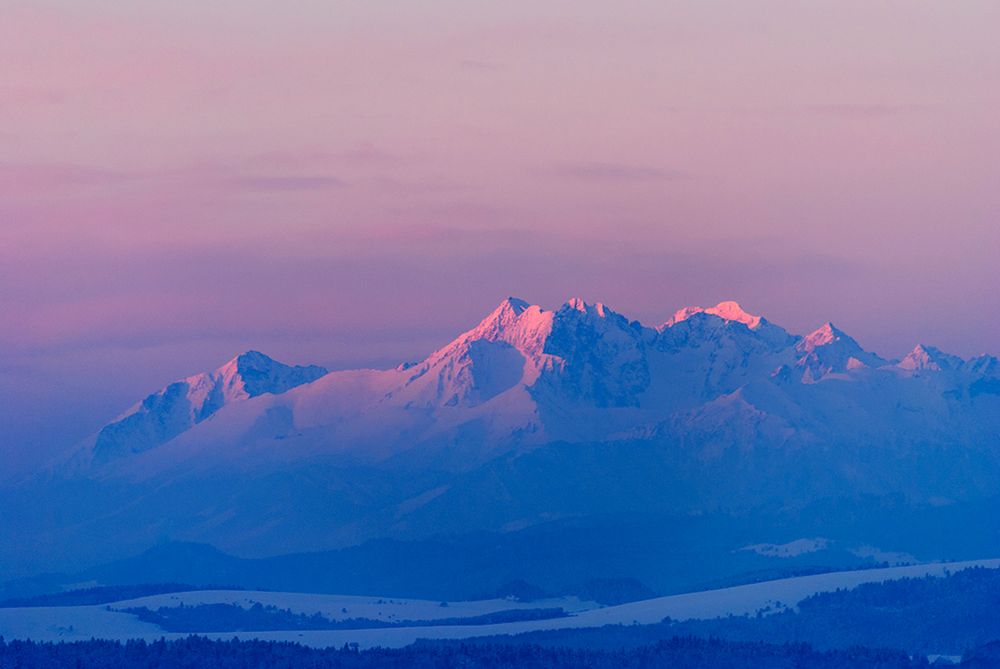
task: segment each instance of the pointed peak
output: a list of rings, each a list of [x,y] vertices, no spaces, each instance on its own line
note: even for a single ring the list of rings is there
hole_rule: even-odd
[[[514,320],[530,307],[530,304],[524,300],[514,297],[507,297],[501,301],[497,307],[481,321],[477,329],[486,326],[495,326],[498,324],[508,323]]]
[[[666,327],[674,325],[701,313],[712,315],[727,321],[738,322],[744,324],[750,329],[757,329],[765,319],[761,317],[747,312],[738,302],[730,300],[720,302],[716,306],[707,308],[696,306],[688,306],[677,311],[672,318],[667,321]]]
[[[233,360],[239,364],[250,365],[272,364],[276,361],[274,359],[259,351],[251,349],[240,354]]]
[[[897,364],[899,368],[913,371],[920,370],[927,370],[940,371],[957,368],[965,362],[959,357],[946,353],[935,347],[922,344],[918,344],[912,351]]]
[[[507,297],[473,329],[463,335],[459,339],[467,338],[478,339],[482,338],[493,339],[500,337],[505,330],[515,324],[525,312],[534,309],[539,310],[526,301],[515,297]]]
[[[796,345],[796,350],[802,356],[796,364],[807,369],[803,378],[804,382],[818,381],[831,372],[841,373],[868,368],[876,368],[885,364],[885,360],[876,354],[863,349],[858,342],[831,322],[828,322],[800,340]]]
[[[251,349],[237,355],[214,371],[225,376],[233,376],[240,375],[250,370],[264,370],[278,364],[275,360],[259,351]]]
[[[845,341],[856,344],[855,340],[837,327],[833,323],[828,321],[824,324],[809,334],[805,336],[800,345],[800,349],[811,350],[821,346],[825,346],[838,341]]]
[[[829,334],[833,336],[846,336],[846,333],[830,321],[828,321],[814,331],[820,333]]]
[[[514,315],[519,315],[524,311],[529,308],[530,304],[524,300],[513,296],[509,296],[500,302],[495,312],[508,311],[513,312]]]
[[[514,319],[530,307],[529,303],[521,299],[514,297],[507,297],[502,300],[497,307],[484,318],[479,325],[481,325]]]

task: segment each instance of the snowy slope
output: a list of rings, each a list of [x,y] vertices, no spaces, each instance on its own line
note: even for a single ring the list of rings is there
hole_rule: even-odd
[[[875,354],[865,351],[857,341],[829,322],[802,339],[795,347],[800,356],[795,365],[803,370],[803,382],[814,382],[831,373],[846,372],[867,367],[879,367],[887,362]]]
[[[819,432],[826,439],[857,439],[856,429],[906,431],[917,412],[930,416],[931,432],[971,427],[977,438],[996,434],[995,404],[981,398],[982,408],[956,400],[991,396],[998,369],[984,360],[974,364],[923,346],[894,367],[830,323],[800,338],[729,301],[708,309],[685,308],[660,328],[647,328],[602,305],[574,299],[553,312],[510,297],[475,327],[415,365],[393,370],[336,373],[282,395],[261,398],[220,413],[213,421],[195,427],[176,441],[177,457],[187,457],[210,443],[221,451],[241,445],[272,449],[277,439],[288,453],[343,453],[364,460],[381,460],[410,450],[432,459],[445,450],[465,468],[504,451],[517,451],[556,441],[614,440],[658,432],[698,411],[703,424],[713,405],[736,392],[757,417],[809,440]],[[969,426],[971,413],[977,413],[978,426]]]
[[[989,355],[966,361],[923,345],[898,363],[885,361],[829,322],[803,338],[731,302],[682,309],[660,327],[646,327],[601,304],[572,299],[554,311],[508,297],[479,323],[418,363],[390,369],[326,372],[318,367],[289,367],[255,352],[240,356],[219,369],[170,385],[103,429],[76,457],[87,466],[42,474],[36,487],[0,490],[25,541],[0,545],[0,565],[37,560],[22,549],[36,531],[49,556],[75,555],[85,546],[93,562],[140,552],[162,538],[210,543],[242,554],[259,555],[336,548],[378,537],[420,538],[437,532],[500,531],[601,512],[697,514],[721,509],[796,508],[830,497],[898,496],[912,504],[945,504],[990,498],[1000,487],[1000,365]]]
[[[521,603],[508,600],[449,602],[447,608],[433,601],[294,593],[237,591],[201,591],[163,595],[94,606],[50,607],[0,609],[0,635],[7,639],[33,639],[37,641],[84,640],[92,637],[123,640],[135,638],[183,638],[186,634],[170,634],[115,609],[139,606],[151,607],[227,603],[249,606],[256,602],[307,614],[319,612],[331,618],[362,617],[384,620],[429,620],[467,617],[509,609],[560,607],[572,614],[568,617],[498,624],[403,627],[352,630],[239,632],[240,638],[293,641],[316,647],[341,646],[346,643],[357,643],[362,647],[402,647],[421,639],[457,639],[547,630],[598,627],[605,625],[655,624],[667,617],[676,620],[705,619],[752,614],[760,610],[796,606],[799,602],[817,593],[854,588],[862,584],[928,576],[939,576],[973,567],[1000,568],[998,559],[825,573],[657,598],[601,608],[570,598]],[[230,639],[234,632],[206,633],[207,637]]]
[[[323,376],[328,371],[318,366],[287,366],[257,351],[248,351],[234,358],[213,372],[201,373],[173,383],[161,390],[150,395],[103,428],[97,435],[91,448],[93,461],[98,464],[123,456],[142,452],[166,442],[203,421],[224,407],[265,394],[279,394]]]
[[[465,449],[465,461],[476,461],[499,452],[559,440],[609,438],[655,426],[679,409],[688,409],[740,387],[754,376],[766,376],[784,361],[792,362],[792,335],[758,317],[749,316],[733,303],[690,315],[658,330],[632,322],[603,305],[572,299],[555,312],[509,297],[479,324],[417,364],[384,371],[368,370],[334,373],[285,393],[240,403],[205,421],[197,411],[186,410],[177,427],[153,440],[135,439],[135,452],[174,439],[170,449],[180,457],[211,458],[205,451],[271,445],[280,440],[284,451],[347,453],[361,459],[382,459],[416,447]],[[201,406],[197,401],[184,400],[184,409]],[[116,433],[118,422],[104,431]]]

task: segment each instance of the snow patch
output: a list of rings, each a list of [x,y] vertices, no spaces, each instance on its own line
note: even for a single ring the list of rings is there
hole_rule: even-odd
[[[745,546],[739,550],[753,552],[768,557],[789,558],[816,552],[827,549],[830,542],[824,538],[803,538],[782,544],[763,543]]]

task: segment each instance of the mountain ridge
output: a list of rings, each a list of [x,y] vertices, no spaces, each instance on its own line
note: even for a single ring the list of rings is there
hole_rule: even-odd
[[[49,470],[18,488],[0,489],[0,505],[12,509],[13,532],[43,542],[52,557],[87,546],[93,561],[140,550],[164,539],[201,542],[246,555],[335,549],[381,538],[418,540],[441,533],[506,532],[610,513],[621,521],[636,513],[670,514],[674,518],[719,513],[753,517],[765,508],[793,514],[824,499],[896,500],[892,504],[950,506],[985,499],[1000,487],[1000,365],[989,355],[965,361],[919,347],[917,365],[885,360],[831,324],[802,337],[728,302],[716,308],[690,308],[668,325],[650,328],[597,303],[574,299],[553,310],[508,297],[478,323],[418,362],[390,369],[331,371],[283,366],[258,353],[212,372],[188,378],[157,424],[184,428],[142,442],[121,441],[121,450],[95,458],[96,439],[81,447],[75,468]],[[38,558],[0,545],[0,566]],[[771,536],[754,536],[747,543],[774,543]],[[163,390],[144,416],[155,416]],[[883,548],[905,552],[913,547],[902,543]]]
[[[91,453],[93,461],[98,464],[131,453],[138,453],[160,445],[207,419],[227,405],[267,393],[280,394],[300,385],[313,381],[327,373],[325,368],[317,366],[287,366],[253,349],[236,356],[215,370],[196,374],[174,382],[160,390],[149,395],[102,428],[95,437]]]
[[[657,328],[631,321],[604,305],[573,298],[554,311],[515,297],[507,297],[479,323],[418,362],[387,370],[353,370],[337,373],[323,383],[336,386],[334,379],[366,377],[369,410],[385,410],[399,417],[408,412],[414,414],[399,427],[419,429],[420,412],[435,414],[432,421],[444,425],[455,419],[449,409],[464,410],[473,415],[485,404],[498,407],[496,418],[521,413],[518,426],[503,422],[503,429],[515,429],[536,442],[549,438],[573,438],[574,429],[553,419],[554,412],[585,414],[601,409],[635,409],[639,414],[662,405],[681,410],[686,401],[654,378],[663,375],[705,375],[684,389],[689,399],[706,401],[733,392],[756,376],[812,384],[834,376],[894,368],[910,373],[952,371],[987,377],[997,372],[987,358],[975,363],[920,344],[900,362],[890,361],[864,349],[856,340],[829,322],[805,336],[793,335],[763,317],[749,313],[734,301],[724,301],[713,307],[685,307]],[[154,393],[100,431],[93,446],[93,461],[98,465],[162,445],[189,432],[218,411],[264,394],[280,395],[301,388],[292,398],[311,393],[324,394],[316,382],[330,374],[323,367],[287,367],[254,350],[237,356],[215,371],[189,377]],[[667,372],[657,368],[660,354],[677,359]],[[331,402],[345,409],[348,399]],[[137,430],[123,430],[130,423],[139,423]],[[178,418],[178,404],[188,412]]]

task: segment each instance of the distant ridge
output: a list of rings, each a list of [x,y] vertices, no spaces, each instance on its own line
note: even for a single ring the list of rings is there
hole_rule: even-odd
[[[805,336],[794,335],[731,300],[709,307],[691,306],[680,309],[658,329],[628,319],[603,304],[572,297],[555,311],[509,296],[472,328],[421,361],[386,371],[360,370],[328,374],[324,367],[289,367],[255,351],[244,352],[216,370],[188,377],[151,395],[105,427],[77,458],[97,466],[148,451],[172,441],[226,443],[295,438],[374,460],[420,445],[450,443],[467,450],[461,458],[472,463],[495,453],[561,439],[576,440],[605,439],[615,434],[654,430],[701,405],[744,388],[740,396],[754,405],[757,385],[788,380],[810,385],[839,376],[876,373],[898,385],[915,375],[948,371],[961,384],[989,389],[998,372],[988,356],[970,362],[922,344],[895,365],[862,347],[855,339],[829,322]],[[251,403],[256,418],[246,425],[246,412],[234,408],[266,394],[274,399]],[[767,407],[755,403],[756,409],[795,429],[803,428]],[[472,429],[479,436],[463,447],[461,432]],[[631,417],[601,410],[634,408]],[[205,422],[218,413],[220,421]]]
[[[992,355],[966,360],[922,344],[900,362],[885,360],[831,323],[799,336],[731,301],[679,310],[658,328],[644,325],[599,302],[573,298],[553,310],[509,296],[477,323],[422,360],[391,369],[338,371],[285,365],[253,350],[151,395],[78,447],[68,466],[52,466],[0,491],[0,508],[8,508],[18,542],[0,546],[0,566],[121,557],[167,540],[200,542],[247,557],[342,548],[373,539],[420,540],[441,534],[526,532],[555,523],[610,517],[617,523],[667,514],[674,519],[718,514],[797,513],[823,504],[857,506],[851,517],[876,518],[879,506],[943,509],[988,505],[1000,489],[1000,365]],[[798,536],[746,536],[726,550],[829,536],[825,528],[811,526]],[[891,553],[914,553],[913,541],[881,546],[888,525],[868,541]],[[36,540],[49,547],[42,558],[21,548]],[[757,560],[744,551],[726,560]]]

